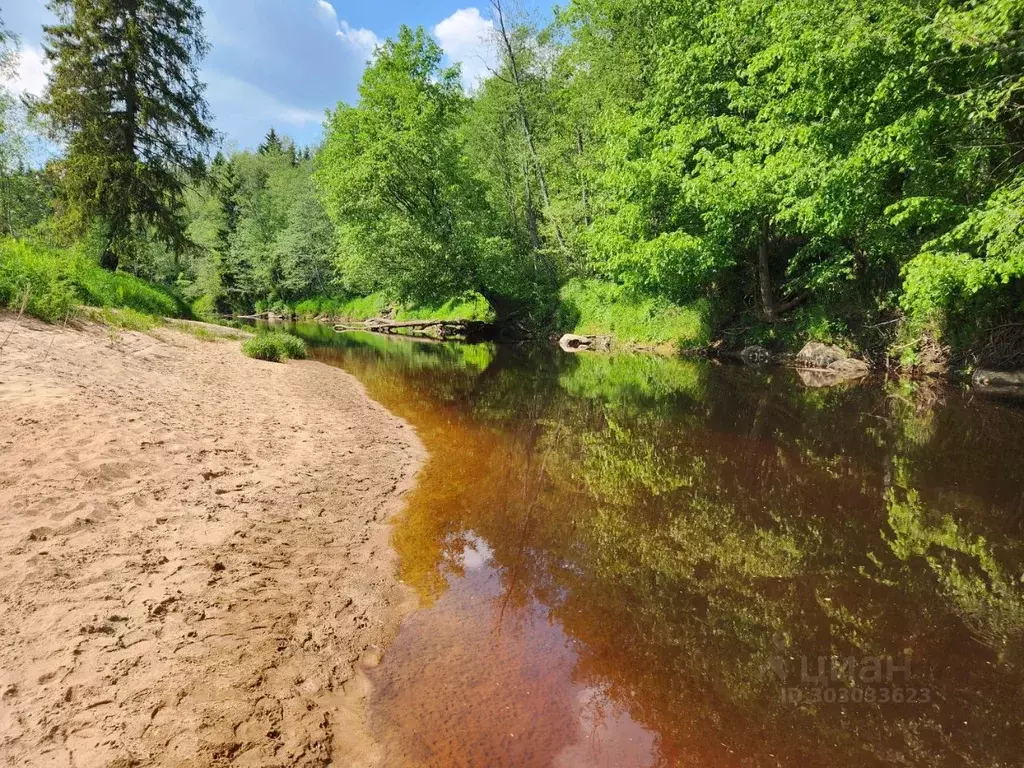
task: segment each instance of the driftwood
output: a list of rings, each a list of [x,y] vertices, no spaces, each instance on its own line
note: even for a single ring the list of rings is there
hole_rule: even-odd
[[[587,336],[572,334],[564,334],[559,341],[559,345],[563,351],[573,353],[584,351],[610,351],[612,344],[612,337],[608,336]]]
[[[280,315],[271,311],[267,311],[259,313],[246,315],[228,314],[221,314],[216,316],[223,319],[267,320],[270,321],[277,319],[290,319],[292,315]]]
[[[1002,396],[1024,397],[1024,371],[1016,371],[1006,372],[978,369],[973,373],[972,382],[974,390],[982,394]]]
[[[430,319],[426,320],[395,321],[384,318],[373,318],[359,324],[338,324],[333,327],[336,332],[357,331],[364,331],[385,334],[392,334],[399,331],[404,331],[412,333],[424,332],[430,329],[436,329],[437,334],[442,338],[447,338],[453,336],[468,336],[484,332],[490,325],[479,321]]]

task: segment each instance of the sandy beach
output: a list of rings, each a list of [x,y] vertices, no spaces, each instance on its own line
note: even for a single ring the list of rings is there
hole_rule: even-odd
[[[355,380],[342,371],[314,362],[267,363],[243,357],[235,340],[207,341],[168,326],[147,334],[113,331],[88,323],[68,329],[0,314],[0,725],[0,764],[25,766],[352,766],[380,764],[381,756],[364,730],[365,667],[374,664],[411,604],[408,592],[398,583],[387,518],[398,510],[424,452],[413,430],[371,400]]]

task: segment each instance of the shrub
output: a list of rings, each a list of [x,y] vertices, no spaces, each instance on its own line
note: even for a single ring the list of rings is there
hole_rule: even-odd
[[[252,358],[274,362],[281,362],[288,359],[304,359],[306,355],[306,346],[302,340],[290,334],[279,332],[261,332],[242,343],[242,350],[244,354]]]
[[[471,292],[462,296],[454,298],[439,306],[402,307],[396,314],[396,320],[420,320],[424,319],[457,320],[488,322],[495,322],[496,314],[487,299],[477,292]]]
[[[191,312],[194,317],[199,318],[213,318],[217,313],[216,298],[210,294],[205,294],[193,302],[191,306]]]
[[[356,320],[365,320],[381,316],[390,303],[384,293],[377,293],[364,297],[354,298],[333,307],[335,316]]]
[[[242,347],[242,353],[251,358],[273,362],[280,362],[286,358],[285,352],[281,344],[270,334],[259,334],[243,342]]]
[[[306,355],[306,347],[305,342],[297,337],[287,333],[278,333],[273,335],[275,335],[279,344],[281,345],[287,358],[292,359],[305,359]]]
[[[103,307],[124,308],[151,315],[166,317],[181,317],[184,313],[179,301],[167,292],[132,275],[124,273],[112,273],[99,267],[79,255],[68,260],[71,282],[75,285],[84,304]]]
[[[300,301],[295,308],[295,313],[301,317],[317,317],[321,312],[321,307],[322,299],[317,297]]]

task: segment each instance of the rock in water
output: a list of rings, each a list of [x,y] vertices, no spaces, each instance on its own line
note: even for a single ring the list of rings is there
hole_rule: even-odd
[[[740,357],[745,364],[757,366],[770,364],[772,360],[771,354],[765,347],[757,345],[753,345],[745,348],[740,352]]]
[[[809,342],[801,349],[796,358],[797,364],[806,367],[827,369],[834,363],[848,358],[847,353],[838,347],[817,342]]]
[[[871,369],[865,361],[849,357],[845,351],[835,346],[810,341],[797,355],[796,362],[803,370],[798,371],[803,384],[812,387],[833,386],[840,383],[858,379],[868,375]]]
[[[612,340],[610,336],[584,336],[572,334],[565,334],[559,341],[559,345],[563,351],[573,353],[586,350],[595,351],[610,351]]]

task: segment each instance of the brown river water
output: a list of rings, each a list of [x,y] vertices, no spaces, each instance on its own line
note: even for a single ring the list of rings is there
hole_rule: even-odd
[[[1024,408],[935,384],[881,381],[830,389],[806,389],[793,371],[752,369],[640,356],[565,355],[554,350],[421,343],[298,325],[317,359],[354,373],[373,397],[416,427],[431,455],[393,533],[404,579],[421,600],[373,674],[369,726],[387,751],[387,766],[553,766],[757,766],[985,766],[1024,766]]]

